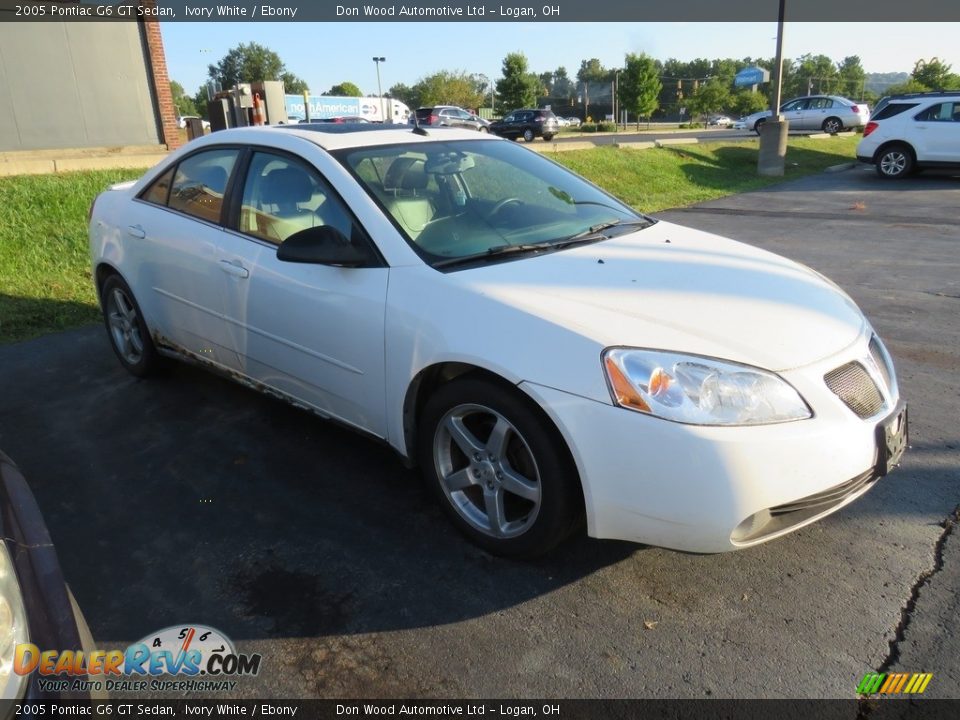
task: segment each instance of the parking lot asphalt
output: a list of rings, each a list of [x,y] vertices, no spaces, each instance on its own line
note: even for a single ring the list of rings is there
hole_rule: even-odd
[[[416,478],[383,446],[190,366],[178,366],[159,380],[136,381],[119,368],[102,327],[91,327],[0,348],[0,446],[21,465],[45,514],[66,575],[101,648],[122,647],[168,625],[198,623],[219,628],[244,651],[264,654],[260,677],[239,681],[234,697],[852,697],[864,673],[879,670],[933,672],[926,696],[960,697],[960,650],[956,626],[960,563],[960,539],[950,523],[960,503],[960,224],[960,178],[924,174],[899,183],[885,183],[864,168],[804,179],[658,216],[743,240],[809,264],[838,282],[860,304],[890,347],[911,412],[911,447],[902,466],[853,505],[788,537],[738,553],[702,557],[625,543],[577,538],[538,563],[494,559],[461,540]]]

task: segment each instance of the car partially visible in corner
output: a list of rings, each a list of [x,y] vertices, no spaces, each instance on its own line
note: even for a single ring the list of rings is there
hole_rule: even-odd
[[[926,168],[960,169],[960,91],[913,94],[888,98],[881,109],[866,126],[856,151],[857,158],[862,162],[874,165],[879,176],[886,179],[900,179],[918,170]]]
[[[18,647],[30,645],[42,651],[83,650],[87,658],[94,649],[93,641],[83,615],[63,577],[57,555],[39,507],[22,473],[8,456],[0,450],[0,531],[2,538],[0,549],[0,698],[27,702],[41,700],[70,699],[91,699],[87,691],[42,689],[37,671],[19,673],[14,665]],[[70,675],[70,686],[75,679],[86,680],[86,676]]]
[[[167,358],[184,358],[385,442],[421,473],[454,526],[493,554],[528,556],[546,552],[585,525],[589,534],[703,553],[729,551],[760,544],[815,521],[859,498],[899,463],[907,441],[907,418],[892,360],[862,311],[840,288],[807,266],[739,242],[651,218],[527,147],[473,131],[422,127],[356,129],[320,125],[233,129],[195,141],[135,181],[117,185],[96,198],[88,225],[93,275],[110,343],[122,367],[136,376],[148,376]]]

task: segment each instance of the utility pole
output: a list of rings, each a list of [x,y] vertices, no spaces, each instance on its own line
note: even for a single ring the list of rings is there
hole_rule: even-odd
[[[758,174],[762,176],[783,176],[784,172],[789,124],[780,113],[783,73],[783,43],[785,8],[785,0],[779,0],[778,23],[774,83],[771,104],[771,117],[760,125],[760,141],[758,157]]]
[[[376,65],[378,89],[378,94],[380,102],[380,111],[381,123],[386,121],[384,110],[383,97],[379,68],[379,64],[386,61],[386,57],[375,57],[372,58]]]

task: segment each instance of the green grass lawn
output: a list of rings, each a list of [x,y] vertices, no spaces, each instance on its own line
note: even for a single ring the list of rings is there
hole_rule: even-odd
[[[663,148],[643,150],[630,150],[608,147],[586,150],[545,154],[602,187],[626,203],[645,212],[654,212],[670,208],[686,206],[732,194],[758,189],[772,184],[822,171],[827,167],[855,160],[855,148],[861,136],[835,137],[827,139],[790,138],[786,159],[786,173],[784,178],[763,178],[756,176],[758,141],[667,146]]]
[[[99,314],[91,278],[86,226],[88,209],[94,197],[111,183],[138,177],[142,170],[109,170],[38,176],[0,178],[0,343],[14,342],[99,320]],[[780,180],[756,177],[757,142],[673,146],[641,151],[602,148],[549,155],[640,210],[649,212],[687,205],[769,185]],[[858,137],[815,140],[791,137],[787,157],[786,180],[821,171],[824,167],[852,160]]]
[[[87,241],[87,213],[93,198],[110,184],[142,175],[142,170],[113,170],[70,173],[51,175],[0,178],[0,343],[22,340],[50,332],[97,321],[99,314],[90,271],[90,260]]]

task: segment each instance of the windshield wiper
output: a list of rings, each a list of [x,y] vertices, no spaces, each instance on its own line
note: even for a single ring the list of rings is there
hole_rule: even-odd
[[[602,232],[615,227],[630,227],[637,226],[648,227],[654,224],[654,220],[647,218],[638,218],[636,219],[622,219],[596,224],[581,232],[570,236],[558,244],[565,247],[567,243],[575,242],[579,242],[590,239],[606,239],[609,237]]]
[[[522,244],[505,244],[492,247],[483,252],[436,261],[432,264],[434,268],[446,267],[483,261],[487,259],[493,259],[505,255],[524,253],[531,253],[556,247],[557,243],[550,241]]]

